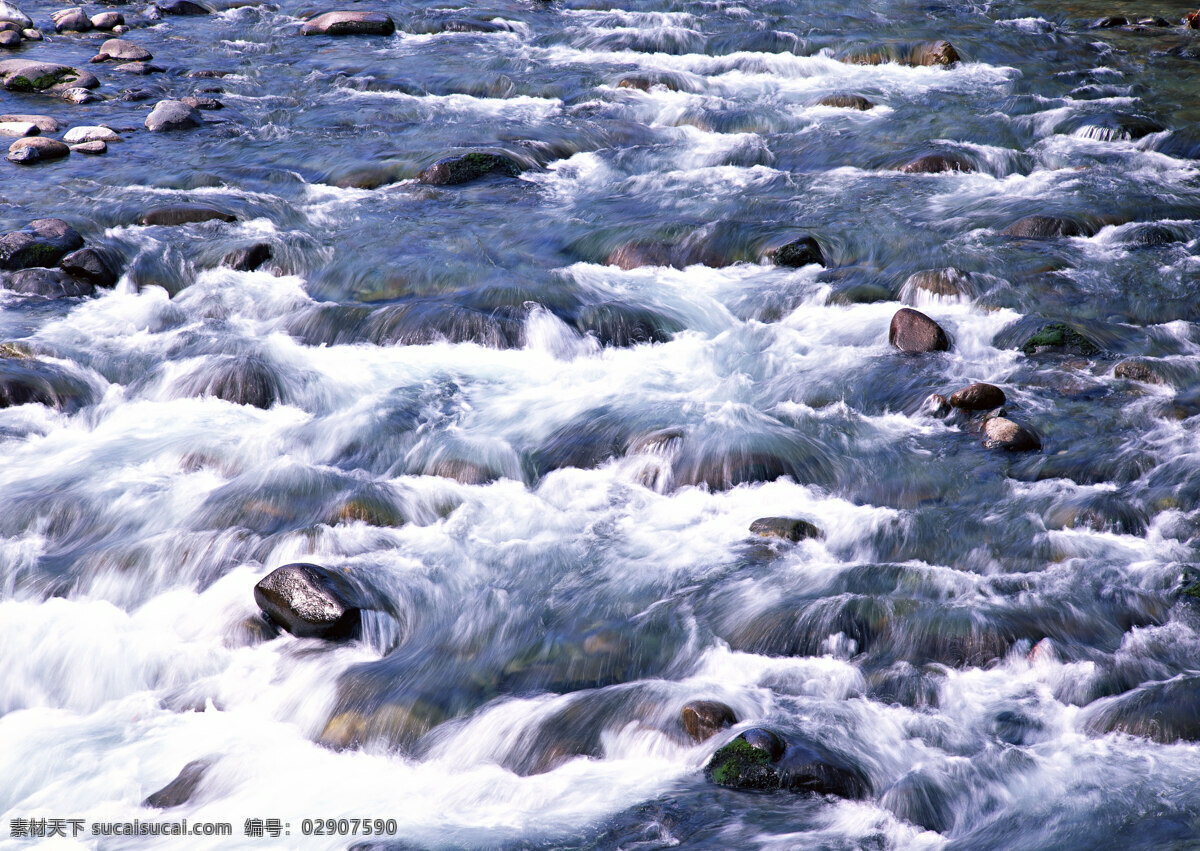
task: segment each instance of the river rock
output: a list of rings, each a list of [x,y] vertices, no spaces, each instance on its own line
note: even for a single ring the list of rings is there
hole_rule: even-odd
[[[31,122],[13,121],[0,121],[0,136],[14,138],[22,138],[37,135],[41,132],[37,125]]]
[[[422,170],[415,178],[422,183],[438,186],[463,184],[493,174],[514,177],[520,174],[522,170],[518,163],[508,156],[483,152],[473,152],[441,159]]]
[[[974,411],[991,410],[1006,403],[1006,397],[1003,391],[995,385],[979,382],[972,384],[953,393],[948,400],[949,405],[956,408]]]
[[[107,39],[101,46],[99,53],[89,61],[94,62],[103,62],[113,60],[129,62],[140,62],[147,61],[153,58],[152,54],[144,48],[131,41],[119,38]]]
[[[1019,349],[1027,355],[1048,354],[1064,354],[1086,356],[1096,355],[1101,351],[1101,347],[1075,329],[1062,322],[1052,322],[1041,326],[1020,344]]]
[[[1101,18],[1093,22],[1091,26],[1095,29],[1123,27],[1129,24],[1128,19],[1123,16],[1117,15],[1110,15]]]
[[[49,116],[26,114],[5,114],[0,116],[0,123],[34,124],[38,132],[27,133],[23,135],[38,135],[38,133],[56,133],[60,128],[59,122]]]
[[[824,266],[826,262],[820,244],[812,236],[803,236],[775,249],[769,251],[767,255],[776,265],[794,268],[799,268],[812,264]]]
[[[900,290],[900,299],[907,304],[917,304],[922,293],[942,299],[969,299],[978,295],[977,290],[969,275],[955,268],[923,270],[910,275],[905,281]]]
[[[111,248],[93,246],[80,249],[69,254],[60,261],[59,267],[72,276],[89,281],[93,285],[106,288],[114,286],[119,279],[122,266],[122,257]]]
[[[187,96],[180,99],[182,102],[198,110],[219,110],[224,108],[224,104],[216,98],[206,97]]]
[[[1042,215],[1031,215],[1014,222],[1002,231],[1003,235],[1012,237],[1030,239],[1047,239],[1063,237],[1073,237],[1091,235],[1080,224],[1068,218]]]
[[[706,777],[715,784],[741,790],[766,791],[786,791],[837,796],[845,798],[861,798],[869,794],[869,785],[863,773],[818,745],[797,740],[785,743],[778,734],[763,728],[753,728],[743,732],[716,752],[704,769]]]
[[[28,147],[36,149],[40,160],[52,160],[68,156],[70,152],[69,146],[60,141],[41,136],[32,136],[18,139],[11,143],[9,150],[10,155],[19,149]]]
[[[899,171],[906,173],[925,174],[935,174],[947,172],[974,172],[976,167],[965,158],[956,154],[930,154],[915,159],[900,167]]]
[[[707,740],[721,731],[738,723],[738,718],[732,709],[725,704],[718,701],[706,700],[698,700],[687,703],[681,710],[681,720],[686,733],[694,742],[699,743]]]
[[[144,62],[128,62],[113,66],[112,70],[118,72],[139,75],[147,75],[157,73],[163,73],[166,69],[160,66]]]
[[[37,266],[49,267],[55,265],[69,252],[83,247],[83,239],[68,223],[60,219],[36,219],[24,230],[7,233],[0,237],[0,269],[14,270]]]
[[[94,29],[102,31],[111,31],[118,26],[122,26],[125,22],[122,14],[114,11],[107,11],[98,14],[91,17],[91,22]]]
[[[0,33],[0,47],[7,48],[14,48],[19,47],[22,41],[21,35],[17,32],[7,30]]]
[[[0,82],[6,90],[21,92],[43,91],[66,85],[88,88],[98,87],[99,81],[92,75],[68,66],[22,59],[0,60]]]
[[[5,0],[0,0],[0,21],[7,21],[15,24],[22,29],[33,28],[33,20],[15,5]]]
[[[332,11],[320,15],[305,23],[300,32],[304,35],[354,35],[359,34],[388,36],[395,32],[395,24],[391,17],[383,12],[373,11]]]
[[[5,285],[11,291],[29,295],[36,295],[48,298],[75,297],[91,295],[95,289],[91,283],[76,279],[59,269],[41,268],[29,268],[14,272],[10,275]]]
[[[197,16],[210,14],[210,9],[190,0],[169,0],[169,2],[157,3],[153,6],[161,15],[176,16]]]
[[[845,108],[866,111],[873,108],[874,104],[864,97],[858,95],[844,94],[837,94],[824,97],[817,101],[818,105],[837,108]]]
[[[270,245],[265,243],[258,243],[251,246],[240,248],[226,254],[221,265],[240,271],[252,271],[256,270],[272,258],[272,249]]]
[[[1195,29],[1200,29],[1200,10],[1189,13],[1185,16],[1185,21],[1188,28]]]
[[[1084,711],[1086,729],[1095,734],[1118,732],[1151,739],[1164,744],[1170,744],[1179,741],[1200,741],[1200,676],[1190,673],[1166,681],[1149,683],[1117,697],[1098,701]]]
[[[57,32],[86,32],[92,29],[92,24],[90,19],[81,7],[74,7],[53,13],[51,17]]]
[[[950,350],[950,341],[945,332],[937,322],[919,311],[909,308],[900,308],[892,318],[889,330],[889,343],[905,352],[918,353]]]
[[[176,204],[168,206],[159,207],[146,212],[139,219],[139,224],[145,226],[176,226],[186,224],[213,221],[231,222],[236,221],[236,216],[211,207],[191,204]]]
[[[103,126],[94,126],[83,125],[70,128],[62,137],[62,141],[68,144],[77,144],[82,142],[99,141],[119,141],[122,137],[110,128]]]
[[[28,41],[43,41],[43,34],[37,28],[29,28],[21,31],[21,34],[24,39]]]
[[[162,788],[148,796],[142,803],[145,807],[157,809],[167,809],[179,806],[189,801],[212,764],[212,760],[198,760],[188,763],[172,781]]]
[[[1150,361],[1135,358],[1121,361],[1114,368],[1114,377],[1152,384],[1163,384],[1168,383],[1165,378],[1154,366]]]
[[[1033,451],[1041,448],[1041,443],[1038,437],[1023,426],[1003,416],[989,417],[984,423],[983,429],[984,437],[984,444],[987,448],[1002,449],[1009,451]]]
[[[107,152],[107,142],[98,140],[75,144],[70,146],[70,151],[88,155],[99,155]]]
[[[32,147],[21,147],[6,154],[6,160],[15,164],[26,165],[31,165],[36,163],[41,159],[38,150]]]
[[[749,531],[762,537],[773,537],[796,542],[806,539],[818,539],[823,538],[824,534],[819,527],[804,519],[784,517],[765,517],[753,521],[749,527]]]
[[[361,630],[361,611],[352,601],[354,594],[347,580],[330,570],[313,564],[294,563],[277,568],[261,580],[254,588],[254,596],[257,604],[270,620],[298,637],[313,637],[334,640],[357,638]]]
[[[912,53],[912,64],[920,66],[948,66],[960,61],[961,57],[951,43],[944,39],[919,45]]]
[[[103,99],[85,88],[79,87],[67,87],[56,91],[53,89],[47,91],[57,94],[63,99],[69,102],[79,105],[98,101]]]
[[[201,126],[203,121],[198,111],[192,107],[178,100],[164,100],[158,102],[145,121],[146,128],[153,132],[165,132],[182,130]]]

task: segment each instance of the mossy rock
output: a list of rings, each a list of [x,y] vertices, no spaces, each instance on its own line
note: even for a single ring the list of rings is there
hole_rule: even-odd
[[[1050,352],[1087,356],[1098,354],[1102,349],[1082,334],[1064,323],[1056,322],[1042,326],[1021,345],[1021,351],[1027,355],[1032,355]]]
[[[706,776],[715,784],[732,788],[769,791],[779,790],[783,779],[775,768],[770,754],[740,736],[716,751],[705,769]]]

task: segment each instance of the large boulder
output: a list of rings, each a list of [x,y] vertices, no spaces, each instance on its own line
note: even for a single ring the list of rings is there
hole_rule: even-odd
[[[419,182],[437,186],[462,184],[495,174],[514,177],[520,174],[522,170],[519,164],[509,156],[485,152],[472,152],[440,159],[422,170],[416,177]]]
[[[986,411],[1005,405],[1006,397],[1003,391],[994,385],[981,382],[976,382],[953,393],[949,398],[948,402],[950,406],[964,410],[977,411],[982,410]]]
[[[113,60],[125,62],[144,62],[153,58],[152,54],[147,50],[131,41],[119,38],[107,39],[101,46],[99,53],[89,61],[94,62],[103,62]]]
[[[317,16],[304,24],[301,31],[303,35],[391,35],[396,31],[393,19],[385,13],[376,11],[332,11]]]
[[[93,28],[91,20],[81,7],[74,7],[53,13],[51,17],[57,32],[87,32]]]
[[[911,308],[900,308],[892,318],[889,329],[889,343],[905,352],[914,353],[922,353],[936,351],[946,351],[951,347],[948,336],[938,323],[924,314]]]
[[[14,292],[51,298],[77,297],[91,295],[94,291],[93,285],[89,282],[75,278],[60,269],[40,268],[29,268],[12,273],[5,283],[6,288]]]
[[[4,21],[14,23],[23,30],[33,27],[33,20],[15,5],[5,0],[0,0],[0,21]]]
[[[60,219],[47,218],[33,221],[25,230],[0,235],[0,269],[14,270],[32,267],[48,267],[57,264],[66,254],[83,246],[83,239],[68,223]]]
[[[838,796],[844,798],[863,798],[870,792],[869,782],[861,771],[814,742],[798,740],[787,741],[772,731],[762,728],[752,728],[744,731],[726,745],[716,751],[704,770],[707,778],[718,785],[749,791],[786,791]]]
[[[145,121],[146,128],[153,132],[162,132],[183,130],[201,126],[203,121],[198,111],[194,108],[178,100],[163,100],[158,102]]]
[[[357,638],[361,631],[361,611],[354,602],[355,594],[348,581],[332,571],[314,564],[294,563],[277,568],[260,581],[254,588],[255,601],[264,614],[274,623],[296,636],[339,640]]]

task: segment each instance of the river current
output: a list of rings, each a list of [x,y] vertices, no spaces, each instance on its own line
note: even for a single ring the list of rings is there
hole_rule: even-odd
[[[230,821],[231,838],[77,838],[57,847],[340,848],[1184,849],[1200,845],[1200,176],[1199,31],[1185,28],[1181,4],[989,2],[487,2],[217,3],[211,14],[180,16],[120,5],[133,40],[164,70],[143,76],[88,62],[110,33],[54,33],[51,3],[20,3],[46,37],[11,54],[91,70],[101,81],[92,103],[0,90],[0,111],[117,130],[105,154],[2,167],[0,232],[59,217],[120,262],[116,285],[72,298],[0,289],[0,377],[7,383],[0,422],[0,848],[33,847],[11,832],[14,819]],[[857,798],[726,788],[704,773],[716,750],[750,727],[821,745],[866,781]],[[253,589],[271,570],[300,561],[340,574],[369,602],[353,641],[295,637],[262,619]],[[1012,452],[982,440],[984,412],[948,411],[935,400],[978,381],[1003,389],[1006,416],[1038,436],[1039,449]],[[394,35],[301,36],[302,22],[329,7],[388,12]],[[950,349],[914,354],[889,345],[889,322],[907,305],[944,328]],[[417,178],[435,160],[472,152],[502,155],[513,168],[449,186]],[[193,129],[153,134],[142,125],[155,102],[186,95],[218,99]],[[679,713],[692,700],[724,703],[738,723],[700,742],[686,734]],[[300,836],[303,819],[394,819],[393,837]],[[750,532],[764,516],[807,520],[817,533],[796,542]],[[220,220],[141,225],[146,213],[182,204],[220,211]],[[198,760],[200,782],[168,810],[145,802]],[[819,261],[782,266],[780,247],[810,237]],[[945,40],[959,61],[915,65],[923,46]],[[286,822],[290,838],[246,836],[253,818]],[[270,259],[241,271],[223,257],[260,244]],[[1020,234],[1025,216],[1056,217],[1058,234]],[[938,154],[949,168],[903,167]]]

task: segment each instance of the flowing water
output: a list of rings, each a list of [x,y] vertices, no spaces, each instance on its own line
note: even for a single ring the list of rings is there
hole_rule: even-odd
[[[1189,594],[1200,534],[1200,110],[1194,100],[1200,32],[1183,29],[1179,4],[765,1],[381,3],[398,24],[395,36],[300,37],[312,4],[284,0],[156,21],[127,6],[130,34],[167,72],[138,78],[98,66],[103,101],[73,106],[46,96],[0,92],[2,110],[131,130],[104,155],[5,169],[0,230],[53,215],[123,258],[117,287],[72,300],[0,293],[4,370],[34,372],[55,402],[0,409],[0,818],[231,821],[234,837],[156,840],[161,847],[1027,849],[1192,848],[1200,833],[1200,606]],[[862,801],[716,787],[701,770],[717,748],[750,724],[819,742],[857,766],[871,787]],[[301,560],[342,572],[372,603],[360,640],[333,643],[272,632],[259,617],[252,589],[272,569]],[[1003,387],[1010,415],[1041,435],[1040,452],[986,449],[976,416],[931,417],[925,398],[978,381]],[[507,153],[525,170],[444,188],[413,179],[436,158],[467,151]],[[932,316],[953,338],[950,352],[906,356],[888,345],[889,320],[905,302]],[[199,93],[224,102],[198,130],[154,135],[139,128],[155,100]],[[727,703],[740,725],[700,744],[682,733],[680,707],[700,699]],[[300,837],[302,819],[394,818],[392,838]],[[1099,351],[1024,353],[1022,339],[1046,321],[1071,322]],[[854,55],[903,58],[916,43],[949,39],[963,60],[949,68],[840,61]],[[83,66],[104,37],[90,33],[25,45],[20,55]],[[189,800],[165,813],[142,803],[195,759],[211,764]],[[237,220],[140,227],[144,211],[180,201],[218,208]],[[1030,214],[1070,217],[1084,234],[1047,240],[1009,238],[1002,229]],[[757,517],[805,517],[824,534],[795,544],[749,534]],[[821,243],[825,265],[774,266],[768,251],[805,234]],[[219,265],[227,251],[266,242],[273,258],[256,272]],[[896,170],[918,156],[954,153],[970,170],[928,174]],[[905,286],[917,271],[957,268],[957,294]],[[1103,14],[1162,15],[1172,26],[1091,29]],[[289,840],[243,836],[247,817],[289,823]],[[84,847],[146,847],[153,840],[80,837]],[[825,95],[865,96],[869,111],[819,105]],[[1114,368],[1136,356],[1159,383]],[[23,4],[45,30],[55,5]]]

